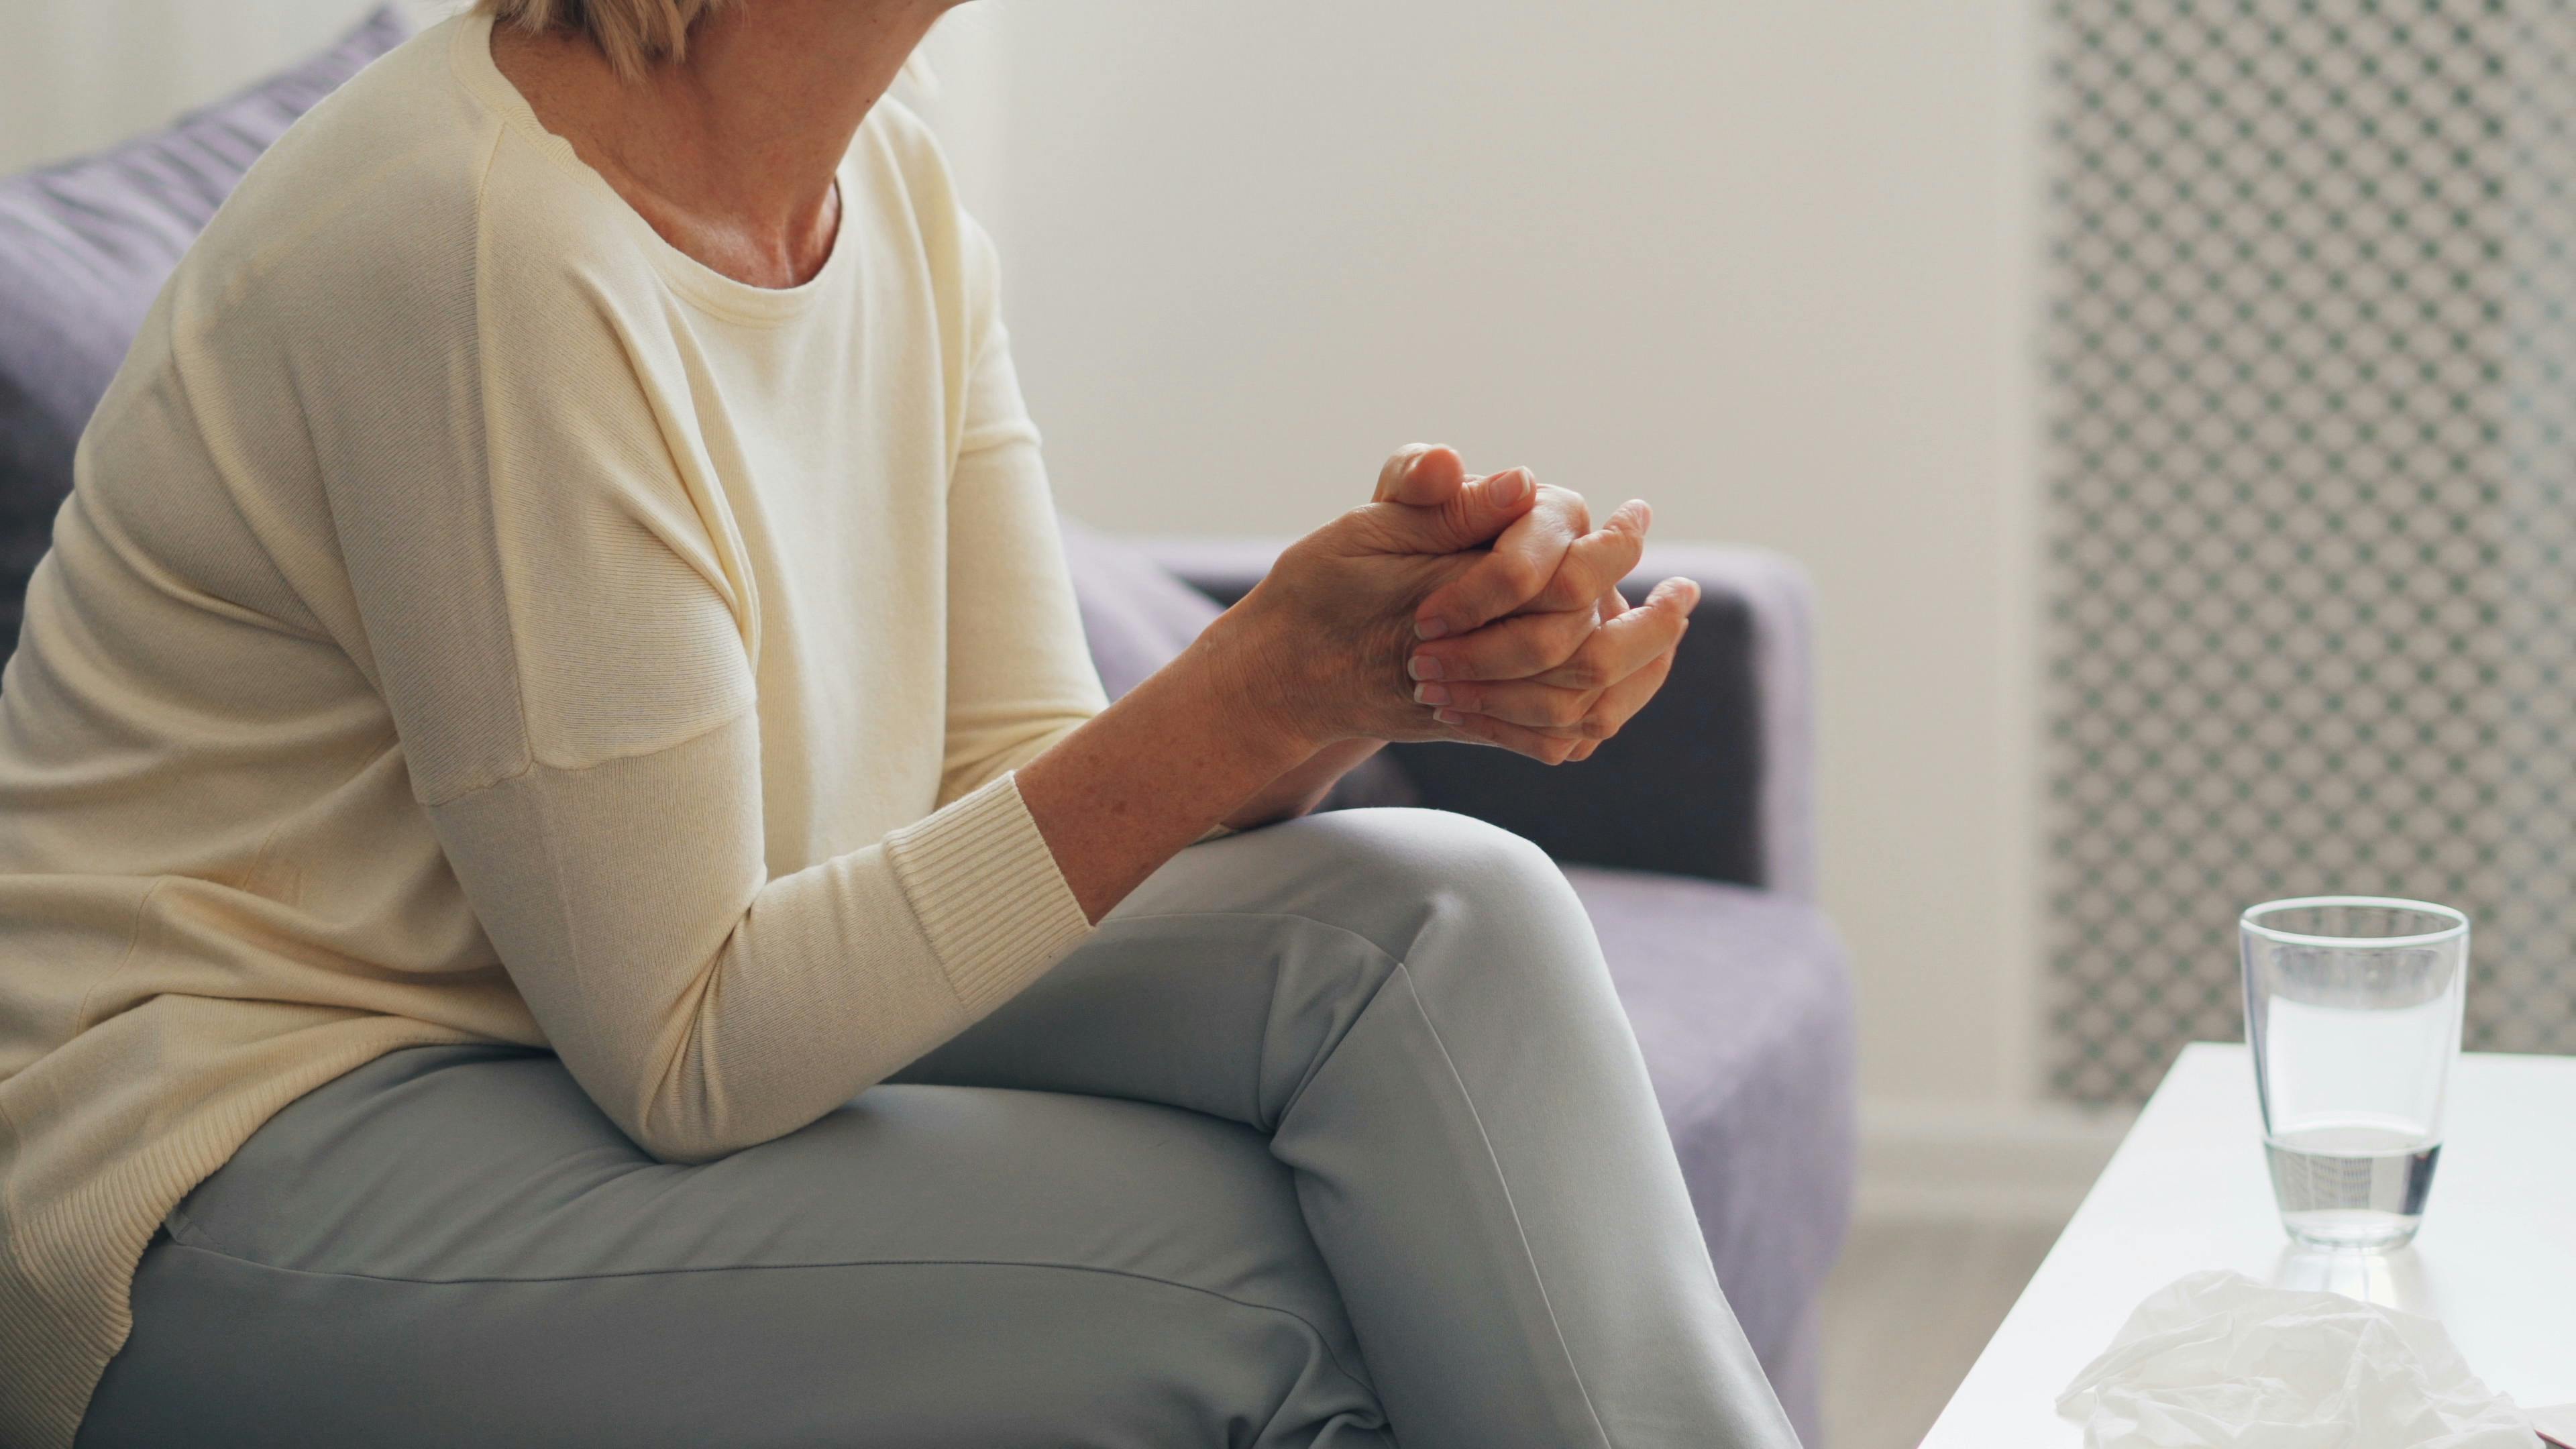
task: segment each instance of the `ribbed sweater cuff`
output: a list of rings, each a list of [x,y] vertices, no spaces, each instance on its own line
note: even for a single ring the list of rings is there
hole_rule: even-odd
[[[1006,774],[918,823],[891,834],[887,854],[921,925],[961,1003],[978,1017],[1022,990],[1089,933],[1091,927],[1017,790],[1015,775]]]

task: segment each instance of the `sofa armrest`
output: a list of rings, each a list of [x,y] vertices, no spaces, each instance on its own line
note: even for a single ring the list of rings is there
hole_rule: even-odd
[[[1656,700],[1582,766],[1553,769],[1499,750],[1449,745],[1398,745],[1390,750],[1426,805],[1482,818],[1530,838],[1562,861],[1659,871],[1758,886],[1807,900],[1814,895],[1811,595],[1802,570],[1782,556],[1755,549],[1688,545],[1652,548],[1627,588],[1633,599],[1663,577],[1686,576],[1701,584],[1702,597],[1668,683]],[[1275,541],[1163,537],[1133,541],[1162,566],[1228,606],[1253,588],[1283,545]]]

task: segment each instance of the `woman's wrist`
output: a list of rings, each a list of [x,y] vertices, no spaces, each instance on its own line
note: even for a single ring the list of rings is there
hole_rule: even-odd
[[[1221,717],[1233,722],[1245,744],[1288,770],[1344,736],[1325,727],[1315,706],[1321,692],[1299,667],[1304,657],[1294,641],[1282,637],[1256,599],[1249,598],[1210,624],[1185,654],[1204,672],[1208,687],[1215,692]]]
[[[1086,917],[1095,923],[1165,861],[1218,823],[1245,815],[1246,806],[1313,757],[1315,750],[1293,716],[1277,708],[1264,650],[1238,623],[1212,629],[1182,654],[1016,772],[1021,799]]]

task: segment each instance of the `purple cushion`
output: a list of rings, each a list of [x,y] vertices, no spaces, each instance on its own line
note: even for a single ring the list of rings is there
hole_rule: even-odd
[[[1812,905],[1778,893],[1686,877],[1571,866],[1565,871],[1595,924],[1614,983],[1631,1021],[1677,1151],[1720,1283],[1807,1442],[1817,1440],[1813,1308],[1848,1221],[1856,1149],[1853,999],[1845,954],[1827,919]]]
[[[0,643],[14,642],[27,577],[49,543],[53,516],[71,486],[74,444],[158,292],[196,235],[258,156],[310,107],[410,32],[397,9],[378,9],[330,48],[266,82],[186,116],[168,128],[106,152],[0,180]]]

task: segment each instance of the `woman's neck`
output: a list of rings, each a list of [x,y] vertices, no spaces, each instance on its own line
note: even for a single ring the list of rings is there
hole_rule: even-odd
[[[680,61],[660,63],[637,81],[622,80],[588,38],[559,30],[536,35],[505,25],[493,31],[492,59],[549,130],[563,137],[672,245],[721,273],[754,286],[787,287],[811,279],[831,253],[840,220],[834,173],[856,130],[934,22],[955,0],[735,0],[700,22]]]

